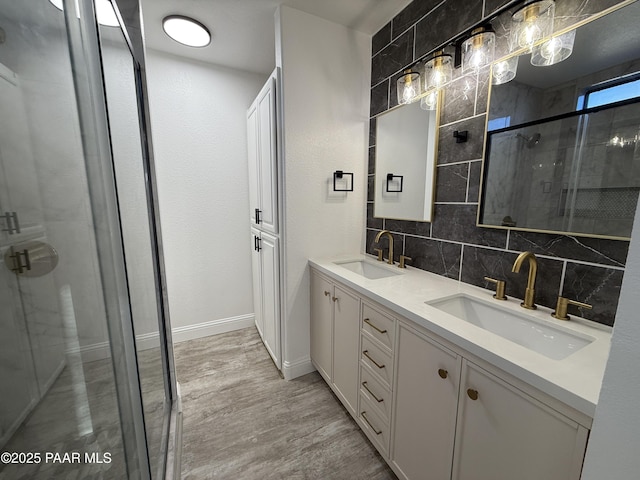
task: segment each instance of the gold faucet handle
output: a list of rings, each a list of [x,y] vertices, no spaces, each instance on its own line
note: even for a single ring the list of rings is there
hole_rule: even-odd
[[[377,261],[383,262],[383,250],[381,249],[377,249],[377,248],[373,251],[377,253]]]
[[[497,300],[508,300],[505,294],[506,282],[502,280],[498,280],[490,277],[484,277],[484,280],[496,284],[496,293],[492,296]]]
[[[577,306],[581,308],[592,309],[592,305],[587,304],[585,303],[559,296],[557,302],[556,309],[551,315],[555,318],[561,320],[571,320],[567,313],[568,305],[571,304]]]
[[[407,261],[411,261],[412,259],[413,258],[404,255],[400,255],[400,262],[398,266],[400,268],[406,268],[405,262]]]

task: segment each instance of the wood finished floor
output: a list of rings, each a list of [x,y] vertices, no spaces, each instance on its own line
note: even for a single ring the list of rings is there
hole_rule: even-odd
[[[182,464],[182,478],[186,480],[207,479],[262,480],[268,479],[289,480],[315,479],[330,480],[397,480],[395,476],[317,372],[309,374],[292,381],[281,380],[255,329],[249,328],[229,333],[180,343],[175,346],[175,360],[178,380],[182,387],[184,424]]]

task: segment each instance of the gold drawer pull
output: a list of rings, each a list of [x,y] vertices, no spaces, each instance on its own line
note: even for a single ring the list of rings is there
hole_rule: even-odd
[[[379,328],[372,323],[369,318],[365,318],[363,321],[369,325],[381,334],[383,334],[387,333],[387,330],[385,329],[383,330]]]
[[[380,369],[385,368],[385,365],[383,364],[381,365],[378,363],[369,355],[368,350],[364,350],[366,351],[363,351],[363,355],[369,359],[372,363]]]
[[[332,297],[332,301],[334,302],[338,301],[338,297],[334,297],[336,296]]]
[[[327,296],[331,295],[330,294],[330,292],[328,291],[324,291],[324,295]]]
[[[439,369],[438,372],[439,376],[443,379],[446,379],[448,375],[448,371],[444,369]]]
[[[380,435],[382,432],[382,430],[376,430],[376,429],[367,418],[366,416],[366,412],[364,411],[360,413],[362,414],[361,415],[364,420],[374,432],[376,435]]]
[[[365,382],[362,382],[362,385],[371,396],[379,403],[384,401],[384,399],[383,398],[379,398],[368,388],[366,380]]]
[[[474,401],[478,399],[478,391],[474,389],[469,389],[468,388],[467,393],[470,399]]]

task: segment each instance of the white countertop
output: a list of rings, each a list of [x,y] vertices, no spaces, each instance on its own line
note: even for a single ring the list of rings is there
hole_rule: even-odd
[[[516,313],[530,315],[543,322],[593,337],[593,342],[561,360],[555,360],[533,351],[456,317],[425,303],[459,293],[483,299],[491,298],[491,291],[410,267],[402,270],[377,261],[373,256],[358,254],[324,259],[309,259],[310,265],[317,270],[439,336],[466,351],[516,377],[593,419],[610,348],[611,328],[572,315],[570,321],[560,321],[550,316],[552,310],[542,306],[533,311],[520,308],[520,300],[511,298],[506,301],[498,302],[502,308],[511,309]],[[377,279],[370,279],[350,271],[333,262],[357,261],[363,259],[380,267],[392,269],[403,274]]]

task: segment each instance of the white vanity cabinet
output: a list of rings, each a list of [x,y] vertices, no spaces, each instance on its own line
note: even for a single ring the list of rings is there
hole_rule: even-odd
[[[405,480],[579,480],[591,422],[590,417],[467,351],[435,334],[424,326],[405,318],[369,299],[365,294],[342,285],[331,277],[311,269],[311,354],[313,363],[399,478]]]
[[[533,480],[579,480],[588,436],[588,429],[497,376],[469,361],[464,361],[458,407],[458,416],[452,480],[487,480],[506,479]]]
[[[393,451],[391,457],[392,466],[401,479],[449,479],[451,472],[451,459],[453,454],[461,364],[462,360],[460,356],[424,336],[417,333],[400,321],[397,357],[395,415],[393,435]]]
[[[348,289],[312,272],[311,277],[311,360],[327,381],[348,410],[355,415],[357,403],[358,385],[358,378],[360,299],[356,294]]]

